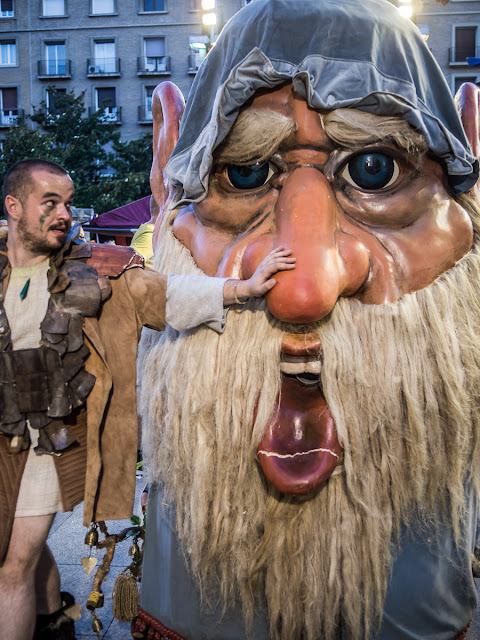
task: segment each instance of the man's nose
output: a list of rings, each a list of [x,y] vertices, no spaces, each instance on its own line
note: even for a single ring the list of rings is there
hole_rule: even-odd
[[[274,236],[261,236],[246,251],[244,257],[244,270],[249,271],[256,266],[272,246],[284,246],[290,248],[297,260],[295,270],[275,273],[276,285],[267,295],[266,300],[271,313],[279,319],[293,323],[308,323],[317,321],[329,314],[340,296],[350,296],[357,292],[368,277],[370,261],[367,247],[358,239],[341,229],[342,213],[325,176],[318,170],[312,167],[299,167],[290,174],[283,185],[275,209],[276,222]]]
[[[64,204],[59,204],[56,211],[57,218],[62,219],[62,220],[71,219],[72,214],[69,206]]]

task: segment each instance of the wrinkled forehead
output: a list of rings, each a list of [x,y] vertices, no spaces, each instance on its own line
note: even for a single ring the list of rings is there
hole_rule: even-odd
[[[449,89],[442,73],[415,25],[400,16],[396,8],[384,0],[253,0],[228,23],[198,72],[190,94],[182,121],[179,139],[167,168],[167,174],[171,181],[183,190],[183,203],[202,200],[206,195],[214,151],[228,135],[243,105],[259,91],[272,90],[289,81],[312,109],[327,110],[351,107],[378,115],[401,117],[421,133],[433,154],[445,164],[452,191],[465,192],[474,185],[478,176],[478,164],[471,152]]]

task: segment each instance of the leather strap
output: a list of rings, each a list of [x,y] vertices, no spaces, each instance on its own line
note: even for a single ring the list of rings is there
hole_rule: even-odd
[[[104,244],[88,243],[91,250],[91,257],[87,260],[87,264],[94,267],[99,274],[110,277],[117,277],[122,274],[125,270],[135,267],[144,267],[144,259],[130,247],[114,246]]]
[[[8,547],[10,539],[11,530],[13,523],[20,482],[27,459],[28,451],[26,450],[17,455],[11,456],[9,453],[8,438],[0,433],[0,567],[3,564]]]

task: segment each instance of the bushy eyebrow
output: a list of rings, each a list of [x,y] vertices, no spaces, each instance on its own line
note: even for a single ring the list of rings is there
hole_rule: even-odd
[[[392,143],[410,153],[423,154],[428,148],[425,138],[400,117],[380,116],[354,109],[338,109],[326,114],[322,118],[326,135],[335,145],[348,149],[375,143]],[[248,164],[265,160],[277,152],[283,141],[296,131],[295,121],[275,111],[248,108],[241,112],[224,142],[215,151],[215,162],[222,164]]]
[[[401,117],[381,116],[354,109],[338,109],[330,112],[324,118],[325,133],[332,142],[345,148],[359,147],[375,143],[392,143],[410,153],[422,154],[428,150],[428,146],[423,136]]]
[[[228,163],[243,164],[261,161],[270,157],[276,152],[283,141],[297,129],[294,120],[274,111],[268,111],[249,108],[240,113],[225,141],[218,147],[215,153],[215,162],[220,163]]]

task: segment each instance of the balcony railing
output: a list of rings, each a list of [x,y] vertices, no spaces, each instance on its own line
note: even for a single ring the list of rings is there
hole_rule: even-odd
[[[171,61],[170,56],[164,56],[154,57],[146,56],[137,58],[137,75],[167,75],[171,73]]]
[[[18,120],[24,117],[24,109],[0,109],[0,127],[8,127],[17,125]]]
[[[153,119],[153,117],[151,107],[149,108],[148,109],[146,105],[142,105],[138,107],[138,122],[141,123],[152,123]]]
[[[38,78],[65,77],[71,77],[71,60],[57,60],[53,61],[49,60],[38,60]]]
[[[109,76],[120,75],[120,58],[94,58],[87,60],[87,75],[90,77]]]
[[[449,64],[459,64],[468,65],[467,57],[480,57],[480,48],[466,47],[450,47],[449,50]]]
[[[111,123],[121,124],[121,107],[113,106],[109,106],[102,109],[89,109],[89,114],[91,115],[99,110],[102,111],[101,116],[101,122],[106,124]]]

